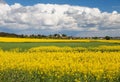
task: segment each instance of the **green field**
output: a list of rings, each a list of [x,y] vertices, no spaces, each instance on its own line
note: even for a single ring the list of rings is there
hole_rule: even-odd
[[[12,50],[10,49],[20,48],[21,50],[25,50],[29,49],[33,47],[46,46],[55,46],[62,47],[66,46],[73,47],[83,47],[87,48],[91,47],[95,47],[104,45],[109,46],[115,46],[116,44],[116,46],[120,45],[119,43],[113,43],[99,42],[79,42],[73,43],[67,42],[69,43],[62,43],[64,42],[59,43],[55,42],[57,43],[53,42],[55,43],[51,42],[52,43],[48,42],[50,43],[45,42],[39,43],[35,42],[37,43],[34,43],[30,42],[32,43],[28,42],[23,42],[19,43],[15,42],[17,43],[6,42],[8,43],[0,42],[0,48],[4,50]]]

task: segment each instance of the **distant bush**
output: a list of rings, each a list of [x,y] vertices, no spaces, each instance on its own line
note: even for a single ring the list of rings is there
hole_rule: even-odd
[[[112,38],[109,36],[105,36],[106,41],[107,40],[110,40]]]

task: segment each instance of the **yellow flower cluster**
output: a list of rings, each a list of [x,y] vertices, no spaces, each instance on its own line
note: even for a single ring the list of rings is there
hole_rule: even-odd
[[[120,43],[120,40],[97,40],[83,39],[72,40],[70,39],[63,39],[65,40],[61,39],[38,39],[24,38],[12,38],[4,37],[0,37],[0,42],[95,42],[93,41],[100,42],[105,42],[116,43]]]
[[[92,40],[95,41],[102,42],[106,42],[109,43],[107,42],[112,43],[120,43],[120,40]]]
[[[59,39],[38,39],[24,38],[12,38],[4,37],[0,37],[0,42],[90,42],[90,40],[86,40],[84,39],[80,40],[76,40],[64,39],[65,40]]]
[[[26,71],[30,74],[32,78],[40,78],[40,76],[44,81],[45,82],[103,82],[101,79],[106,80],[110,80],[110,82],[112,82],[114,79],[117,82],[117,78],[120,77],[120,51],[111,52],[112,51],[107,52],[95,51],[89,51],[84,48],[78,48],[80,47],[75,48],[65,47],[58,47],[51,46],[47,47],[41,47],[33,48],[25,52],[19,52],[18,50],[12,51],[4,51],[0,50],[0,79],[3,78],[1,79],[5,78],[2,76],[6,75],[4,74],[5,70],[7,74],[9,70],[17,70]],[[102,46],[109,49],[111,49],[114,47],[106,46]],[[37,73],[37,76],[34,75],[34,73]],[[118,47],[116,47],[120,50],[120,46]],[[49,79],[47,78],[50,78],[49,81],[46,81]],[[17,74],[17,71],[14,73]],[[54,80],[57,78],[57,81]],[[84,50],[84,52],[82,51],[80,50]],[[43,79],[47,79],[47,80],[45,80]],[[92,81],[91,79],[92,77]],[[17,80],[16,82],[18,82]],[[31,82],[33,82],[32,80]],[[38,82],[40,82],[39,80]],[[63,80],[60,80],[61,79]],[[51,80],[53,81],[50,81]]]

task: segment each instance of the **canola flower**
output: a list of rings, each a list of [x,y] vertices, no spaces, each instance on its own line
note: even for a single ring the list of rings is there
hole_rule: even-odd
[[[63,39],[65,40],[59,39],[38,39],[24,38],[16,38],[4,37],[0,37],[0,42],[74,42],[72,43],[77,42],[96,42],[94,41],[99,42],[103,42],[116,43],[120,43],[120,40],[96,40],[82,39],[73,40],[67,39]]]
[[[19,50],[6,51],[0,50],[0,82],[119,82],[120,78],[120,46],[113,47],[109,46],[102,46],[98,47],[95,51],[80,47],[73,48],[69,47],[61,47],[50,46],[46,47],[40,47],[32,48],[27,51],[23,52],[19,52]],[[105,50],[108,49],[108,51],[102,52],[101,53],[101,48],[102,48],[105,47]],[[118,51],[111,51],[109,50],[116,49],[117,47]]]
[[[83,40],[85,39],[81,40],[75,40],[63,39],[65,40],[59,39],[38,39],[24,38],[16,38],[4,37],[0,37],[0,42],[90,42],[90,40]]]

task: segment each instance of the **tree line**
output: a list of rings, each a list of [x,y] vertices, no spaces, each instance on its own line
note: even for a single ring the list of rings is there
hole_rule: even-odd
[[[36,34],[27,35],[23,34],[16,34],[12,33],[0,32],[0,37],[11,37],[24,38],[70,38],[70,36],[68,36],[65,34],[52,34],[48,35]]]
[[[48,35],[36,34],[27,35],[23,34],[16,34],[12,33],[0,32],[0,37],[9,37],[22,38],[33,38],[46,39],[104,39],[108,40],[113,39],[120,39],[120,37],[112,37],[108,36],[102,37],[79,37],[69,36],[65,34],[59,34],[61,33],[57,34],[52,34]]]

